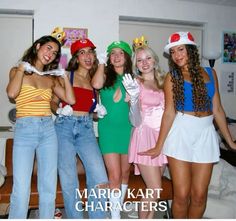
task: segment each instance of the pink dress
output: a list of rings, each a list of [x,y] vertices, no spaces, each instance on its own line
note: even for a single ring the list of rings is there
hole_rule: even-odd
[[[141,109],[142,122],[140,126],[133,129],[130,143],[128,157],[130,163],[134,163],[135,169],[134,174],[139,176],[140,172],[136,164],[140,164],[150,166],[162,166],[163,164],[167,164],[167,159],[165,155],[161,154],[157,157],[153,159],[149,156],[142,156],[137,154],[138,152],[142,152],[155,147],[156,142],[159,135],[160,128],[162,116],[164,111],[164,95],[163,91],[154,91],[150,89],[145,88],[141,82],[140,87],[140,96],[139,98]]]

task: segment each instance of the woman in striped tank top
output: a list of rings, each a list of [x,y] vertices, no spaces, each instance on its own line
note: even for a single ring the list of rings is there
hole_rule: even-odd
[[[13,152],[13,187],[10,206],[9,218],[27,218],[30,191],[31,179],[35,154],[36,153],[37,164],[39,200],[39,218],[54,218],[57,177],[57,151],[58,147],[57,136],[55,131],[50,108],[50,102],[53,93],[69,104],[73,104],[75,100],[71,85],[63,70],[57,70],[61,53],[61,46],[59,41],[55,38],[51,36],[44,36],[34,42],[32,46],[26,51],[17,67],[13,67],[10,71],[10,76],[9,83],[7,87],[7,93],[9,98],[15,100],[16,104],[16,116],[17,118],[15,128]],[[53,75],[61,76],[60,77],[52,76]]]

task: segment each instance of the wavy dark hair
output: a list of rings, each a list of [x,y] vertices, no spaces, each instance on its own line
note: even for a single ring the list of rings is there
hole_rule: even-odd
[[[104,84],[104,88],[108,88],[114,86],[115,83],[117,78],[117,74],[115,70],[113,65],[111,64],[110,57],[109,57],[107,62],[107,66],[105,70],[106,80]],[[132,74],[132,65],[131,56],[127,53],[124,51],[125,60],[124,67],[124,73],[128,73]]]
[[[192,86],[192,97],[194,108],[195,115],[199,110],[199,112],[204,111],[210,111],[210,106],[211,102],[209,97],[207,93],[207,89],[202,76],[201,73],[203,70],[200,65],[199,55],[197,47],[194,45],[185,45],[187,51],[188,57],[188,68],[190,75]],[[173,97],[175,106],[175,110],[180,109],[181,112],[185,111],[184,110],[184,78],[180,68],[174,63],[171,56],[169,58],[169,64],[171,76],[171,80],[173,84]]]
[[[78,61],[78,57],[79,51],[76,51],[78,52],[74,54],[71,58],[66,69],[68,71],[74,71],[78,69],[79,65]],[[91,79],[92,78],[96,71],[98,67],[98,60],[96,55],[96,51],[94,49],[93,51],[95,58],[95,60],[92,67],[89,71],[89,75]]]
[[[30,48],[26,50],[21,60],[29,63],[34,66],[37,59],[37,45],[40,44],[40,46],[41,46],[49,42],[53,42],[57,44],[58,46],[58,51],[56,56],[54,60],[49,64],[44,66],[43,72],[44,71],[49,71],[47,70],[57,69],[58,67],[61,55],[61,45],[59,41],[55,38],[49,35],[45,35],[47,36],[43,36],[34,42],[32,46]]]

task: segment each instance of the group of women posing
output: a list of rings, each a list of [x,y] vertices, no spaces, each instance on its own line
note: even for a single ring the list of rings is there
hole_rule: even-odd
[[[11,69],[7,93],[10,98],[15,99],[17,112],[13,152],[13,186],[9,218],[27,218],[31,178],[35,152],[37,157],[39,202],[39,218],[54,218],[56,187],[58,170],[67,218],[83,218],[82,208],[74,208],[80,198],[76,198],[76,191],[79,187],[77,164],[77,154],[85,167],[87,191],[111,188],[111,218],[120,219],[120,212],[118,204],[122,205],[127,190],[131,163],[135,165],[135,175],[140,173],[148,189],[161,188],[161,179],[165,166],[168,161],[174,190],[172,208],[173,218],[202,218],[205,209],[207,197],[207,191],[214,163],[219,161],[219,147],[213,124],[214,118],[231,149],[236,149],[236,145],[232,140],[225,119],[225,114],[220,102],[216,72],[212,69],[200,67],[198,49],[190,32],[178,32],[171,35],[164,50],[169,56],[170,73],[165,74],[160,70],[158,57],[152,49],[145,44],[134,49],[133,56],[130,46],[124,41],[114,41],[107,47],[107,54],[96,56],[96,46],[88,39],[78,40],[71,45],[71,58],[65,72],[57,69],[61,52],[61,45],[54,37],[44,36],[37,40],[24,54],[18,66]],[[108,218],[107,211],[89,209],[89,218]],[[95,110],[100,118],[98,124],[99,146],[93,129],[93,114]],[[90,195],[87,203],[104,205],[107,199]],[[155,212],[149,207],[146,211],[139,210],[139,218],[153,218]],[[144,198],[140,201],[146,202],[157,201],[157,195],[150,198]],[[53,123],[51,110],[59,114]]]

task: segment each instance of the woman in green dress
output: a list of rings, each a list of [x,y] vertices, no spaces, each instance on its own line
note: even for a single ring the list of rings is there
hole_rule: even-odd
[[[114,209],[118,203],[122,205],[128,185],[129,174],[130,172],[130,165],[128,162],[128,148],[130,140],[131,130],[131,125],[129,121],[129,106],[125,99],[126,95],[125,89],[122,84],[122,78],[125,73],[132,73],[132,64],[131,59],[132,51],[129,45],[123,41],[115,41],[108,46],[107,51],[107,55],[98,56],[99,62],[99,67],[92,80],[92,86],[96,89],[100,89],[100,94],[101,102],[105,107],[108,113],[104,117],[99,119],[98,124],[99,145],[101,149],[104,159],[108,174],[110,189],[113,190],[110,199],[113,208],[111,211],[111,219],[120,219],[120,210]]]

